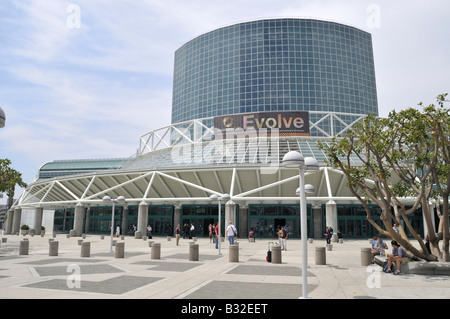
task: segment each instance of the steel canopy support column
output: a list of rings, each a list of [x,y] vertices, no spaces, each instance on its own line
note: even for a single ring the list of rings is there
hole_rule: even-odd
[[[327,202],[326,207],[326,226],[331,226],[333,229],[333,233],[337,233],[338,228],[337,213],[337,206],[335,202],[331,200]],[[333,240],[336,240],[337,236],[333,234]]]
[[[234,224],[232,225],[236,225],[236,203],[231,200],[225,204],[225,227],[227,227],[229,221],[230,221]]]
[[[14,211],[14,217],[13,221],[12,234],[15,235],[15,234],[20,232],[20,228],[21,216],[22,211],[20,208],[16,208]]]
[[[85,209],[85,208],[82,204],[78,204],[75,206],[74,219],[74,223],[73,228],[75,231],[75,235],[76,237],[80,237],[82,235],[83,231],[83,220]]]
[[[13,225],[14,219],[14,209],[11,209],[8,211],[6,229],[6,233],[4,234],[8,235],[12,234]]]
[[[140,203],[138,207],[138,220],[137,231],[139,231],[144,235],[146,234],[146,230],[148,221],[148,204],[144,201]]]
[[[41,233],[42,222],[43,214],[43,208],[41,207],[37,207],[36,209],[35,207],[34,225],[34,234],[36,235],[40,235]]]

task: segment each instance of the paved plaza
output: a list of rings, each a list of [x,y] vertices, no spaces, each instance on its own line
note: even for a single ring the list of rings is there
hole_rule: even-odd
[[[58,256],[49,256],[49,240],[52,235],[27,237],[29,241],[29,255],[19,255],[19,244],[23,236],[0,236],[8,239],[0,244],[0,298],[17,299],[106,299],[110,298],[136,299],[297,299],[302,295],[301,240],[287,239],[287,251],[282,251],[282,264],[266,263],[267,243],[276,240],[258,239],[254,243],[244,239],[239,239],[239,262],[229,262],[229,246],[227,242],[222,243],[221,257],[208,238],[199,238],[199,261],[189,261],[189,246],[192,240],[180,239],[180,245],[176,246],[176,240],[159,237],[150,240],[161,245],[161,259],[152,259],[148,241],[131,237],[116,241],[125,243],[125,258],[115,258],[111,252],[109,236],[102,240],[100,235],[87,235],[85,241],[91,243],[90,257],[80,257],[81,246],[77,244],[80,238],[68,238],[63,234],[58,234],[55,239],[59,244]],[[408,298],[450,298],[450,276],[405,274],[398,276],[381,272],[378,266],[361,266],[361,248],[369,246],[368,240],[345,240],[342,244],[334,243],[331,251],[326,251],[326,265],[315,265],[315,247],[325,247],[325,240],[316,240],[308,244],[308,292],[311,299]]]

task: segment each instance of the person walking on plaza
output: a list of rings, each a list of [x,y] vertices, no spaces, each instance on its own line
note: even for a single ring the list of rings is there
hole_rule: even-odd
[[[281,250],[287,250],[286,241],[286,240],[288,236],[288,232],[287,232],[285,227],[281,227],[281,228],[278,234],[278,237],[281,243]]]
[[[189,239],[192,239],[192,237],[194,234],[194,232],[195,228],[193,224],[191,224],[191,226],[189,230]]]
[[[236,228],[232,223],[232,221],[229,221],[229,224],[226,230],[226,235],[228,238],[229,243],[230,245],[234,245],[234,241],[237,234],[237,232]]]
[[[212,232],[212,228],[214,227],[210,224],[209,223],[208,230],[210,242],[211,243],[213,239]]]
[[[187,224],[185,223],[183,226],[183,239],[186,239],[186,236],[188,236],[189,229],[187,228],[189,228]]]
[[[147,226],[147,237],[151,239],[152,239],[152,228],[150,224]]]
[[[218,224],[216,224],[214,229],[215,231],[215,248],[218,249],[219,237],[218,238],[219,234],[218,236],[219,232],[219,229]]]
[[[331,239],[332,235],[331,229],[327,226],[325,232],[326,243],[329,244],[331,243]]]
[[[179,246],[179,242],[181,234],[180,225],[177,225],[177,227],[175,231],[176,239],[176,245]]]

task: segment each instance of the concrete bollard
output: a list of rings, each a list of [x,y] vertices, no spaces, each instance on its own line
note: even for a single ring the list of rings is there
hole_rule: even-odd
[[[196,242],[197,241],[197,237],[192,237],[193,242]]]
[[[142,235],[140,231],[136,231],[135,234],[135,239],[142,239]]]
[[[55,241],[53,240],[55,239],[52,238],[48,239],[48,241],[49,243]]]
[[[148,242],[149,247],[153,247],[152,246],[154,242],[155,241],[148,241]]]
[[[318,265],[326,265],[326,252],[325,247],[316,247],[315,250],[315,264]]]
[[[189,261],[198,261],[199,259],[199,245],[194,243],[193,243],[189,245]]]
[[[82,245],[83,241],[84,240],[81,239],[77,240],[78,244],[78,245]]]
[[[117,240],[113,240],[112,242],[112,246],[116,246],[117,244]]]
[[[75,237],[76,235],[76,234],[75,230],[70,230],[70,234],[69,232],[70,237]]]
[[[331,244],[327,244],[326,247],[327,252],[328,251],[332,251],[332,249],[333,245]]]
[[[272,251],[271,262],[274,263],[282,263],[281,250],[281,246],[275,245],[277,246],[272,246],[271,251]]]
[[[124,237],[126,236],[122,235],[120,236],[121,240],[124,240],[126,238]]]
[[[171,237],[169,236],[167,236],[167,241],[171,241]]]
[[[310,242],[312,245],[313,241],[313,238],[309,238],[308,242],[309,240],[309,244]]]
[[[30,239],[27,238],[23,238],[24,241],[28,241]]]
[[[160,259],[161,244],[159,243],[153,243],[151,247],[151,259]]]
[[[45,235],[45,233],[41,233],[41,235],[39,236],[44,237]]]
[[[101,240],[104,240],[104,237],[106,236],[102,235],[101,236]]]
[[[49,256],[58,256],[58,254],[59,242],[57,241],[53,241],[49,243]]]
[[[23,240],[25,241],[20,241],[19,248],[19,255],[28,255],[29,251],[29,241],[27,241]]]
[[[144,242],[145,241],[147,240],[147,236],[143,236],[142,238]]]
[[[7,242],[7,238],[2,238],[2,243],[6,243]]]
[[[120,242],[115,244],[115,258],[124,258],[124,252],[125,244],[124,242]]]
[[[237,245],[230,245],[229,248],[229,262],[239,262],[239,246]]]
[[[70,234],[68,234],[67,233],[66,238],[70,238]]]
[[[86,235],[84,233],[82,236],[82,239],[86,239]]]
[[[90,257],[90,242],[83,242],[81,245],[81,255],[79,256],[84,257]]]
[[[361,266],[367,266],[371,265],[372,261],[372,259],[371,248],[361,248]]]
[[[341,237],[339,240],[339,243],[343,244],[341,243],[343,243],[343,239]]]
[[[56,238],[57,234],[54,233],[52,236],[54,238]]]

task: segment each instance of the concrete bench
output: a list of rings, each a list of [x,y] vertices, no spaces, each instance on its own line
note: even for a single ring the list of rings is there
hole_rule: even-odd
[[[409,260],[406,262],[401,264],[401,273],[406,274],[429,275],[443,275],[450,276],[450,263],[440,262],[413,261]],[[387,258],[386,256],[375,256],[374,263],[382,267]],[[395,270],[396,266],[395,263],[393,263]]]

